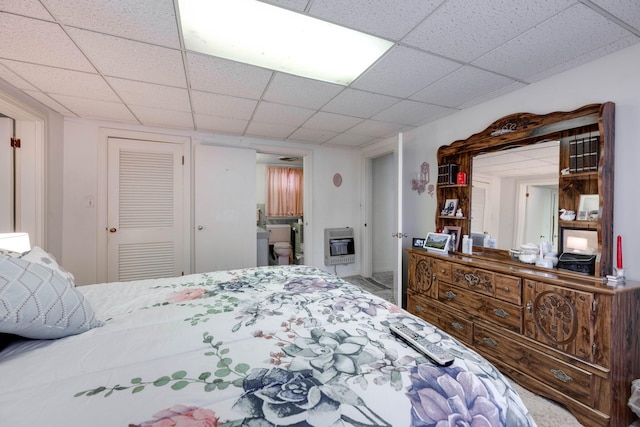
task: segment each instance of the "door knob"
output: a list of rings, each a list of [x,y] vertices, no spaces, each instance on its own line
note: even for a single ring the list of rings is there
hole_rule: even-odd
[[[109,232],[114,233],[118,230],[114,227],[113,227],[109,229]]]
[[[202,230],[205,228],[201,225],[199,225],[198,227],[197,225],[197,230]]]

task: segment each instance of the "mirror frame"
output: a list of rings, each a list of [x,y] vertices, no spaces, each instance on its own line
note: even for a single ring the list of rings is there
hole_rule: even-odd
[[[471,206],[472,160],[475,155],[525,146],[553,139],[561,139],[560,156],[560,170],[568,166],[569,150],[568,139],[587,133],[599,133],[598,168],[595,172],[561,175],[558,170],[559,182],[560,206],[577,211],[580,193],[586,187],[597,188],[599,197],[600,217],[597,221],[582,223],[558,220],[558,229],[586,228],[596,230],[598,238],[598,250],[595,275],[602,277],[612,273],[613,245],[614,126],[615,114],[615,104],[610,102],[599,104],[589,104],[575,110],[566,112],[554,112],[544,115],[528,113],[516,113],[501,118],[495,121],[482,131],[467,138],[439,147],[437,157],[439,167],[456,163],[458,171],[467,173],[466,184],[438,183],[436,214],[436,230],[449,226],[461,226],[461,234],[469,234],[471,219],[469,214]],[[467,216],[456,218],[441,215],[440,210],[446,199],[458,199],[458,205]],[[509,258],[508,251],[496,250],[502,257]]]

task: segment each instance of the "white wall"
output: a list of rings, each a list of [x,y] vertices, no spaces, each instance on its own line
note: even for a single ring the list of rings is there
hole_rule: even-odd
[[[405,159],[415,159],[415,164],[425,159],[431,164],[433,183],[437,147],[469,136],[484,129],[490,124],[501,117],[518,112],[544,114],[556,111],[570,111],[587,104],[611,101],[616,104],[615,147],[614,235],[622,234],[626,276],[630,279],[640,280],[640,265],[632,261],[640,259],[640,237],[637,226],[637,219],[640,208],[637,186],[638,160],[640,156],[640,81],[637,74],[640,67],[640,45],[635,45],[615,53],[487,102],[466,109],[452,115],[423,126],[405,134]],[[413,233],[423,234],[434,227],[435,198],[417,196],[415,192],[407,192],[404,212],[406,228]],[[416,170],[416,166],[412,166],[406,163],[405,181],[410,187],[410,173]]]
[[[105,208],[100,205],[98,175],[100,128],[121,129],[191,137],[192,144],[203,143],[255,148],[263,145],[271,150],[275,146],[300,148],[302,145],[273,141],[216,135],[194,132],[67,118],[64,122],[64,143],[62,148],[64,165],[63,180],[63,220],[61,236],[62,241],[61,264],[75,275],[79,285],[103,281],[97,272],[97,235],[102,231],[98,229],[98,211]],[[310,218],[312,231],[313,259],[304,258],[306,264],[324,268],[323,229],[329,227],[356,226],[359,221],[359,154],[356,150],[303,145],[304,149],[312,152],[313,163],[311,169],[313,174],[312,211],[305,219]],[[338,273],[342,275],[358,274],[359,263],[346,267],[339,267]],[[339,188],[333,187],[332,178],[337,171],[343,175],[343,185]],[[97,202],[94,208],[87,208],[86,199],[92,196]],[[333,271],[332,267],[325,269]]]

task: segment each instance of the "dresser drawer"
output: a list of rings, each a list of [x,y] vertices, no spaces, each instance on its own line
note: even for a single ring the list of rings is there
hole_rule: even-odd
[[[435,260],[435,267],[434,271],[436,279],[440,281],[451,282],[451,264],[452,263],[440,260]]]
[[[522,316],[522,311],[521,307],[478,294],[477,293],[444,283],[440,283],[438,290],[438,300],[442,303],[448,306],[469,314],[491,322],[517,332],[521,332]]]
[[[463,265],[454,264],[451,269],[452,278],[451,283],[463,288],[472,290],[476,292],[490,296],[495,296],[495,281],[493,272],[481,269],[473,268]]]
[[[451,311],[447,306],[436,301],[414,296],[409,296],[407,303],[407,310],[411,313],[425,320],[467,344],[471,345],[473,341],[473,322],[469,320],[462,315]]]
[[[518,305],[521,305],[521,285],[522,281],[520,278],[496,273],[494,274],[495,284],[495,297],[502,300]]]
[[[591,405],[591,388],[593,374],[566,363],[526,346],[503,335],[495,332],[476,323],[474,327],[474,347],[479,351],[501,361],[516,370],[538,379],[553,388],[587,405]]]

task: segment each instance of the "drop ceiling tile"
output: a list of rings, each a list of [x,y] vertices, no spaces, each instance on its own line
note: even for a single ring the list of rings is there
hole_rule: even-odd
[[[362,91],[348,88],[338,95],[322,108],[323,111],[339,114],[344,114],[350,116],[364,118],[369,118],[399,101],[399,99],[388,96]]]
[[[314,0],[311,4],[309,14],[334,23],[392,40],[399,40],[413,28],[427,15],[440,5],[445,0],[391,0],[387,1],[355,0],[344,1],[326,0]]]
[[[464,62],[468,62],[488,52],[520,34],[541,23],[575,3],[575,0],[540,1],[520,0],[493,0],[489,2],[461,0],[448,0],[401,41],[406,44]]]
[[[26,94],[32,97],[44,105],[57,112],[66,116],[74,116],[76,115],[59,103],[53,99],[42,92],[38,91],[28,90],[23,90]]]
[[[310,118],[304,123],[304,127],[319,130],[325,130],[339,132],[343,132],[359,123],[363,121],[363,119],[319,111]]]
[[[232,118],[247,120],[251,119],[258,103],[256,100],[233,97],[197,91],[192,91],[192,100],[194,111],[198,113],[212,116]]]
[[[23,90],[33,90],[31,91],[37,90],[36,88],[17,74],[12,71],[8,68],[0,64],[0,78],[4,80],[8,83],[17,88]]]
[[[8,12],[44,20],[54,20],[47,10],[43,6],[39,0],[22,0],[18,1],[12,0],[0,0],[0,9],[4,12]]]
[[[640,31],[640,6],[637,0],[590,0],[595,4],[604,9],[616,17]]]
[[[177,21],[173,1],[169,0],[111,0],[107,2],[91,0],[41,0],[58,21],[66,25],[145,42],[180,49],[180,42],[176,23]]]
[[[519,89],[526,86],[527,84],[520,82],[515,82],[507,86],[500,88],[497,90],[480,96],[462,104],[457,107],[461,110],[484,102],[501,96]]]
[[[175,111],[164,109],[150,107],[146,106],[134,105],[135,106],[130,106],[131,110],[143,125],[152,126],[164,126],[172,128],[179,128],[194,129],[194,122],[191,113],[180,111]]]
[[[177,111],[190,112],[191,110],[188,91],[186,89],[146,83],[123,79],[108,77],[105,79],[126,104],[167,109]]]
[[[514,83],[514,80],[500,75],[469,66],[464,66],[423,89],[411,97],[411,99],[448,107],[455,108],[466,102]]]
[[[50,96],[72,112],[80,117],[85,118],[103,120],[109,120],[128,123],[140,123],[124,105],[120,103],[63,95],[55,94],[51,94]]]
[[[247,126],[248,122],[247,120],[219,117],[201,114],[194,114],[196,125],[199,130],[208,130],[225,134],[242,134]]]
[[[527,77],[526,80],[529,83],[533,83],[547,78],[565,71],[569,70],[586,63],[638,43],[638,37],[634,35],[629,36],[597,49],[589,51],[583,55],[570,59],[556,66],[544,70],[536,74]]]
[[[0,12],[0,28],[2,32],[2,43],[0,43],[0,57],[8,59],[82,71],[95,72],[94,68],[66,34],[57,24]],[[34,34],[38,36],[34,40]]]
[[[69,28],[68,32],[95,66],[103,75],[179,87],[186,87],[186,81],[181,51],[163,47],[73,28]]]
[[[98,100],[118,102],[119,100],[117,96],[99,75],[62,69],[11,61],[0,61],[3,65],[22,77],[31,84],[40,90],[47,93],[66,95],[78,97],[90,98]]]
[[[319,109],[344,89],[344,87],[339,85],[304,78],[287,74],[276,72],[267,89],[263,96],[263,100],[279,103],[314,109]]]
[[[276,123],[298,127],[304,123],[314,112],[313,110],[297,107],[261,101],[258,106],[253,117],[254,120],[264,123]]]
[[[352,134],[356,134],[380,138],[386,138],[403,130],[405,126],[393,123],[373,120],[364,120],[364,121],[350,129],[349,129],[347,133]]]
[[[272,71],[249,65],[214,57],[199,54],[187,53],[187,60],[190,84],[191,89],[221,94],[254,99],[260,99],[273,73]]]
[[[606,18],[581,4],[577,4],[527,32],[474,61],[474,65],[519,79],[523,79],[593,50],[629,36],[630,33]]]
[[[310,143],[321,144],[338,135],[338,132],[333,132],[322,130],[311,129],[302,127],[298,129],[289,136],[288,140],[306,142]]]
[[[310,0],[261,0],[265,3],[271,4],[291,10],[298,11],[304,11],[306,7]]]
[[[377,114],[372,119],[384,121],[400,123],[412,126],[417,126],[429,122],[456,112],[457,110],[420,102],[409,100],[404,100]]]
[[[266,137],[278,139],[286,139],[295,131],[297,127],[285,125],[268,123],[264,123],[256,121],[252,121],[249,125],[244,134],[259,137]]]
[[[460,67],[458,63],[410,48],[402,46],[395,46],[372,67],[356,80],[351,86],[355,88],[405,98],[411,95]]]
[[[327,145],[347,146],[356,147],[365,146],[374,143],[381,139],[363,135],[359,135],[347,133],[341,133],[336,136],[325,143]]]

